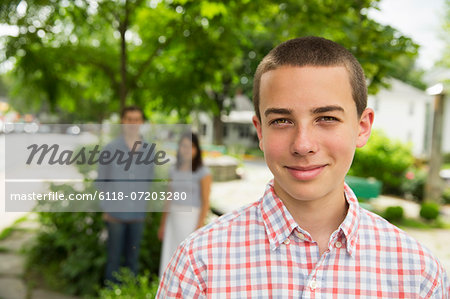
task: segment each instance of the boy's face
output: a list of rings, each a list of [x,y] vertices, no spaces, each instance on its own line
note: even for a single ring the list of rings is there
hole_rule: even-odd
[[[260,88],[260,104],[261,122],[254,116],[253,121],[258,133],[260,147],[264,152],[266,162],[274,176],[274,188],[278,196],[285,200],[299,200],[306,201],[335,196],[343,196],[343,182],[353,159],[355,148],[364,146],[369,137],[374,115],[372,109],[367,109],[358,118],[347,71],[344,67],[300,67],[284,66],[262,74]]]

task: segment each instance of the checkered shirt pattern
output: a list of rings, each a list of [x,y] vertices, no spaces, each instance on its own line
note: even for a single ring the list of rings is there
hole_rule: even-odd
[[[190,235],[180,246],[166,269],[159,287],[157,298],[440,298],[448,298],[450,289],[448,278],[443,268],[430,252],[407,234],[378,216],[360,207],[356,198],[351,189],[346,184],[345,193],[349,206],[347,215],[340,227],[331,235],[327,251],[321,257],[317,243],[312,240],[309,233],[298,226],[282,202],[274,192],[272,180],[267,186],[264,196],[257,202],[221,217],[212,223]]]

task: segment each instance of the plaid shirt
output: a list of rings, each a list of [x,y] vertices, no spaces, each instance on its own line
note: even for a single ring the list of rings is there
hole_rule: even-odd
[[[412,238],[380,217],[359,207],[356,197],[348,186],[345,186],[345,193],[349,206],[346,218],[337,230],[331,235],[327,251],[321,257],[317,243],[312,240],[308,232],[299,227],[280,199],[275,195],[271,181],[262,198],[253,204],[222,217],[194,233],[180,245],[167,268],[159,287],[157,298],[440,298],[449,298],[449,282],[444,269],[433,255]]]

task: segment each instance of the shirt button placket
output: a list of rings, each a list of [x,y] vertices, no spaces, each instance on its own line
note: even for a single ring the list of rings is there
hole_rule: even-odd
[[[317,282],[315,278],[314,278],[310,281],[309,285],[309,289],[310,287],[311,291],[314,291],[317,287]]]

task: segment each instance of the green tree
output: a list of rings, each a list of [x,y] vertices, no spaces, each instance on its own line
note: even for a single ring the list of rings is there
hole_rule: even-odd
[[[186,119],[192,110],[204,110],[214,115],[215,141],[221,143],[222,123],[219,117],[230,109],[226,99],[233,98],[238,88],[251,97],[251,82],[257,64],[266,53],[278,43],[295,36],[318,35],[335,40],[350,49],[360,61],[368,78],[370,92],[374,93],[385,84],[385,78],[395,74],[397,59],[414,59],[418,45],[391,27],[381,25],[368,18],[367,10],[376,6],[378,1],[366,0],[337,1],[327,0],[290,0],[260,1],[238,0],[215,1],[181,0],[152,1],[134,0],[110,1],[95,0],[59,1],[21,1],[17,10],[18,1],[6,0],[1,4],[0,19],[19,28],[19,36],[5,38],[6,46],[5,59],[15,58],[15,65],[12,75],[16,82],[13,95],[18,105],[22,99],[22,108],[39,110],[44,101],[60,111],[67,111],[72,120],[101,120],[111,112],[116,111],[126,103],[134,103],[147,107],[146,111],[177,111],[181,119]]]
[[[448,68],[450,68],[450,0],[446,0],[445,3],[445,10],[444,19],[442,27],[442,37],[445,43],[445,45],[442,57],[437,63],[437,66]]]

